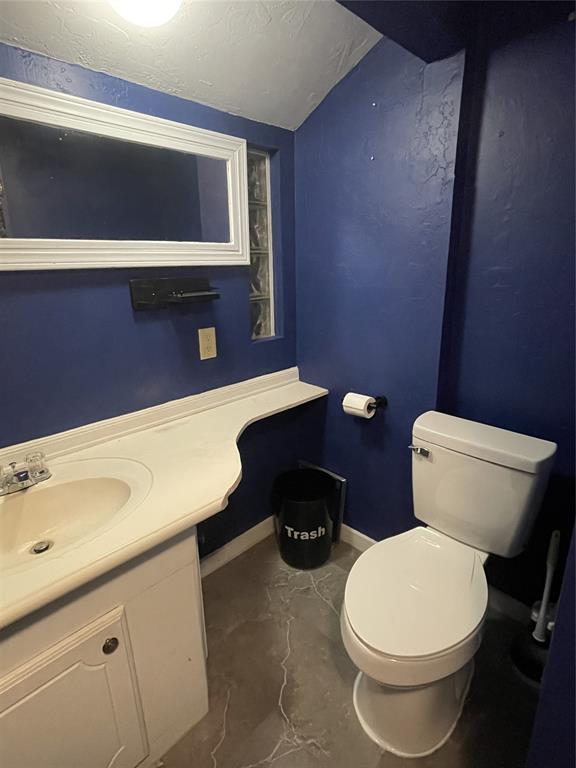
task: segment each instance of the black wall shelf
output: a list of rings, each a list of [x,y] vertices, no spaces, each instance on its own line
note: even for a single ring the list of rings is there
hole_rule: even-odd
[[[211,301],[220,298],[220,292],[211,286],[208,280],[199,278],[159,278],[155,279],[134,279],[129,281],[133,310],[147,310],[164,309],[172,306]]]

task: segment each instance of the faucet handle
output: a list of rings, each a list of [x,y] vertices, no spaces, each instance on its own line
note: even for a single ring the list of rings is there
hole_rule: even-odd
[[[9,466],[0,465],[0,492],[8,488],[14,481],[14,467],[12,462]]]
[[[30,475],[35,478],[43,477],[48,471],[45,465],[45,454],[40,451],[28,454],[25,459]]]

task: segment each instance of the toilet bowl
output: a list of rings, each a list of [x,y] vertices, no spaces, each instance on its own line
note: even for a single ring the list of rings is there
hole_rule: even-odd
[[[487,606],[488,592],[483,566],[486,555],[423,526],[375,544],[357,560],[348,577],[341,615],[341,629],[344,645],[351,659],[360,671],[355,684],[353,700],[357,716],[366,733],[384,749],[405,757],[423,757],[439,748],[449,737],[459,718],[473,672],[473,657],[481,642],[481,633]]]
[[[424,757],[441,747],[451,735],[460,717],[474,671],[474,656],[480,645],[488,598],[484,564],[490,552],[510,558],[520,552],[528,536],[546,486],[556,447],[553,443],[435,412],[426,412],[414,422],[412,446],[412,477],[415,518],[427,523],[373,545],[359,557],[348,575],[340,623],[344,647],[359,671],[353,690],[353,703],[359,721],[366,734],[382,748],[404,757]]]

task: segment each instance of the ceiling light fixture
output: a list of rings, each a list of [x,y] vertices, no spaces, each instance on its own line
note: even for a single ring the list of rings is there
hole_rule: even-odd
[[[136,25],[144,27],[154,27],[163,25],[172,19],[178,11],[182,3],[182,0],[109,0],[110,4],[115,11],[126,20]]]

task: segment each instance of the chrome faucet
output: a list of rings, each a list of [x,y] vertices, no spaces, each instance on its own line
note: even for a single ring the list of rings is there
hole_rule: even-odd
[[[8,466],[0,466],[0,496],[2,496],[24,490],[38,483],[51,477],[51,473],[45,464],[45,455],[40,452],[27,455],[24,462],[10,462]]]

